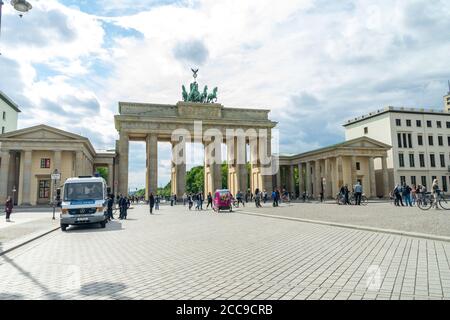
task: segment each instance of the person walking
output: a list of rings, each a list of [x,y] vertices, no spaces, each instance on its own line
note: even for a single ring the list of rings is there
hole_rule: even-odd
[[[438,202],[438,198],[441,192],[439,187],[438,180],[436,179],[434,179],[432,185],[432,191],[433,199],[434,199],[433,206],[437,209],[435,210],[439,210]]]
[[[212,196],[210,191],[207,196],[207,207],[205,208],[209,208],[210,205],[212,209],[213,206],[212,201]]]
[[[189,194],[187,198],[188,202],[188,207],[190,211],[193,205],[193,195],[191,194]]]
[[[264,188],[262,195],[264,204],[266,204],[266,203],[268,199],[268,194],[266,190]]]
[[[239,207],[239,204],[242,203],[242,206],[245,207],[245,202],[243,200],[243,196],[241,191],[238,191],[236,195],[236,198],[238,202],[237,206]]]
[[[153,209],[155,205],[155,198],[152,192],[151,192],[149,196],[149,200],[150,214],[153,214]]]
[[[13,209],[13,202],[11,196],[8,196],[6,202],[5,201],[5,206],[6,222],[11,222],[10,217],[11,214]]]
[[[123,210],[124,212],[123,203],[123,196],[121,193],[118,200],[119,212],[119,219],[122,220],[124,215]]]
[[[107,217],[108,221],[110,221],[114,219],[113,215],[114,197],[112,194],[109,194],[107,200]]]
[[[256,208],[260,208],[262,207],[261,202],[261,200],[262,194],[258,188],[255,191],[254,196],[255,204]]]
[[[155,210],[159,210],[160,209],[159,207],[161,199],[161,197],[158,193],[155,198]]]
[[[404,181],[403,185],[402,190],[403,203],[404,202],[406,206],[408,206],[412,207],[411,198],[411,189]]]
[[[413,184],[411,188],[411,202],[414,207],[416,205],[417,197],[417,187]]]
[[[397,184],[393,191],[395,197],[394,204],[397,206],[404,206],[402,199],[402,195],[401,194],[402,188],[400,184]]]
[[[183,206],[186,206],[187,200],[187,194],[185,193],[184,192],[182,198],[183,202]]]
[[[173,196],[174,201],[174,205],[177,205],[177,196],[175,193]]]
[[[273,200],[272,206],[275,207],[277,206],[276,199],[276,193],[275,188],[272,192],[271,196],[272,198],[272,202]]]
[[[361,183],[358,181],[354,187],[355,201],[355,205],[361,205],[361,200],[363,189]]]

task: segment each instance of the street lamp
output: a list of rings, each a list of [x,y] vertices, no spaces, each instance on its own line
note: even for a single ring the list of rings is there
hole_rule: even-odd
[[[23,15],[23,13],[25,13],[32,9],[32,6],[28,1],[24,0],[11,0],[11,4],[14,8],[16,10],[20,12],[19,16],[22,17]]]
[[[51,176],[52,181],[53,179],[53,218],[51,219],[55,220],[55,214],[57,202],[60,199],[57,199],[57,190],[56,186],[58,181],[60,180],[61,175],[58,170],[56,168]]]

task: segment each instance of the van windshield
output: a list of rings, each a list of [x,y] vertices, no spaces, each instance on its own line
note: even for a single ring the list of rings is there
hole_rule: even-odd
[[[103,199],[103,186],[101,182],[85,182],[81,183],[71,183],[65,184],[64,189],[64,201],[79,200],[98,200]]]

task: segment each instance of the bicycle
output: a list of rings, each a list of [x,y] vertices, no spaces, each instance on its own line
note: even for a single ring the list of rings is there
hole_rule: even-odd
[[[361,205],[366,206],[368,203],[368,199],[364,193],[361,196],[361,202],[360,200]],[[356,205],[356,198],[354,194],[355,193],[351,193],[349,200],[350,204],[355,205]]]
[[[430,192],[425,192],[427,193],[421,194],[418,198],[416,202],[419,209],[424,210],[428,210],[433,207],[437,207],[439,205],[442,209],[446,210],[450,210],[450,199],[447,199],[447,198],[443,192],[438,193],[437,198]]]

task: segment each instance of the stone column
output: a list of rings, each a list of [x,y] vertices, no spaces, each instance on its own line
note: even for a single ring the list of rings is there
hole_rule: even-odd
[[[351,186],[354,186],[356,184],[357,176],[356,158],[356,156],[351,156]]]
[[[299,190],[299,194],[300,198],[302,194],[305,190],[304,183],[304,175],[302,169],[303,169],[301,161],[298,165],[299,181],[298,180]]]
[[[32,151],[27,149],[24,153],[23,175],[22,186],[22,205],[31,205],[31,194],[32,172]]]
[[[237,141],[236,137],[231,137],[226,140],[227,146],[227,157],[228,173],[227,180],[228,188],[234,196],[240,188],[239,169],[237,162],[237,144],[236,146]]]
[[[59,173],[61,173],[61,164],[62,152],[60,150],[56,150],[55,152],[54,150],[54,164],[53,168],[58,170]]]
[[[157,194],[158,182],[158,139],[156,134],[148,134],[146,138],[146,147],[147,153],[146,157],[147,169],[147,180],[146,184],[148,188],[146,192],[147,199],[151,191],[153,194]]]
[[[214,155],[216,160],[213,164],[214,174],[214,188],[213,192],[217,189],[221,189],[222,187],[222,154],[221,145],[222,141],[221,140],[219,147],[215,148]]]
[[[342,165],[343,161],[342,160],[342,156],[337,156],[336,159],[336,168],[335,172],[336,176],[336,180],[335,185],[336,183],[336,189],[339,191],[343,182],[343,172]]]
[[[294,170],[294,165],[290,165],[289,168],[289,192],[293,192],[295,195],[295,187]]]
[[[306,163],[306,176],[305,174],[306,191],[308,195],[312,195],[312,185],[311,168],[311,162],[309,161],[307,162]]]
[[[279,166],[278,171],[276,174],[276,188],[281,190],[282,185],[281,178],[281,174],[282,166]]]
[[[0,167],[0,203],[3,204],[5,203],[6,199],[9,194],[10,190],[8,190],[8,180],[10,161],[11,156],[10,155],[10,151],[8,150],[1,150],[0,153],[1,160]]]
[[[183,140],[176,142],[172,142],[172,179],[171,188],[173,193],[177,195],[177,199],[181,200],[183,195],[185,192],[186,168],[186,149],[185,151],[186,144],[183,137]]]
[[[240,191],[245,194],[249,188],[248,183],[248,174],[249,174],[247,166],[247,155],[246,148],[247,144],[245,141],[244,146],[238,147],[238,159],[240,158],[244,160],[244,163],[238,165],[239,169],[238,169],[240,176],[239,175],[240,183]]]
[[[332,183],[330,166],[330,162],[329,158],[326,158],[324,161],[324,175],[326,183],[325,187],[324,188],[324,198],[328,198],[332,197],[332,193],[331,195],[332,189]]]
[[[83,175],[83,161],[84,157],[83,155],[83,151],[79,150],[77,152],[76,150],[75,161],[75,174],[76,176],[80,176]]]
[[[119,181],[118,190],[120,194],[127,195],[128,193],[128,166],[129,160],[128,162],[129,152],[129,137],[127,132],[120,131],[119,136],[120,136],[119,141]]]
[[[107,183],[110,188],[111,188],[111,192],[113,192],[113,181],[114,173],[113,164],[108,164],[107,171],[108,169]]]
[[[377,196],[376,183],[376,179],[374,165],[374,157],[370,157],[369,160],[369,171],[370,195],[372,198],[376,198]]]
[[[250,175],[250,185],[251,193],[254,193],[256,188],[259,188],[258,182],[259,170],[258,148],[258,141],[256,137],[254,139],[253,136],[250,140],[249,144],[250,148],[250,166],[251,170]]]
[[[388,197],[389,195],[390,190],[389,183],[389,178],[387,164],[387,158],[388,157],[384,156],[382,158],[382,171],[383,179],[384,193],[384,197]]]
[[[314,186],[313,190],[316,197],[318,198],[320,197],[321,187],[322,189],[321,182],[320,164],[320,160],[316,160],[315,162],[314,177]]]

